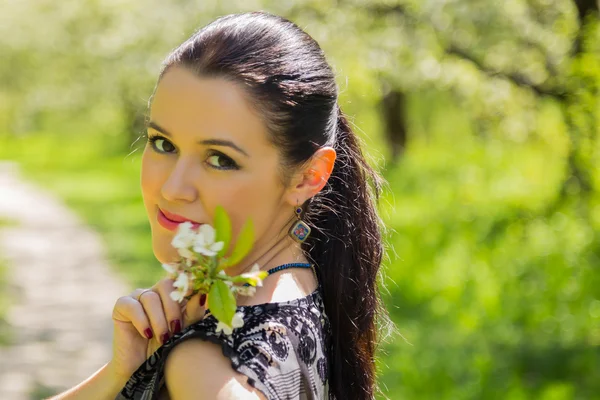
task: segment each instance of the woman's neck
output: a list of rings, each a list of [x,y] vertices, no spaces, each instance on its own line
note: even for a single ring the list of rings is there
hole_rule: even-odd
[[[278,302],[282,302],[304,297],[315,291],[318,286],[318,280],[314,273],[312,268],[291,268],[278,271],[270,275],[264,279],[261,286],[256,288],[255,293],[251,296],[236,295],[236,302],[239,306]],[[298,260],[298,257],[282,252],[262,270],[267,270],[274,267],[292,262],[307,262],[305,258]]]
[[[280,265],[290,263],[307,263],[308,261],[304,253],[299,244],[295,242],[287,235],[281,237],[281,235],[265,245],[259,246],[251,252],[239,266],[226,270],[227,273],[233,276],[249,271],[257,263],[260,269],[266,271]]]
[[[279,271],[265,278],[261,287],[257,287],[254,296],[246,296],[238,295],[236,299],[238,305],[249,305],[285,301],[305,296],[313,292],[317,285],[317,279],[312,270],[304,268],[291,268]],[[244,263],[243,267],[235,271],[226,270],[229,275],[237,275],[249,271],[254,264],[258,264],[261,270],[267,271],[280,265],[291,263],[309,263],[301,247],[287,235],[275,239],[270,245],[258,247],[256,253],[261,255],[253,258],[251,253],[246,259],[254,261]]]

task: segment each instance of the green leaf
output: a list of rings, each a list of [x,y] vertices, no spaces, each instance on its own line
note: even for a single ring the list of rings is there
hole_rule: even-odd
[[[216,231],[216,235],[215,242],[224,242],[224,246],[222,250],[217,253],[217,257],[221,257],[225,255],[228,249],[231,238],[231,224],[230,219],[228,215],[223,207],[219,205],[216,207],[214,221],[214,227]]]
[[[216,280],[209,291],[209,303],[210,312],[220,321],[230,325],[236,310],[236,302],[232,292],[229,288],[223,281]]]
[[[251,219],[248,219],[242,228],[237,238],[236,246],[231,256],[227,260],[224,264],[225,267],[229,267],[238,264],[249,252],[253,246],[254,240],[253,224]]]

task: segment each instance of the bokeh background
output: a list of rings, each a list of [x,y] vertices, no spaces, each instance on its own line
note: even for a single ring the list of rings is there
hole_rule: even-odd
[[[129,288],[152,285],[163,273],[152,254],[149,228],[139,190],[140,136],[147,106],[163,57],[198,28],[224,14],[262,9],[288,18],[310,33],[321,45],[336,72],[341,91],[340,106],[349,114],[371,160],[389,183],[379,206],[388,229],[383,296],[399,333],[388,337],[379,352],[381,399],[600,399],[600,65],[599,0],[407,0],[293,1],[81,0],[77,1],[11,0],[4,3],[0,15],[0,159],[19,166],[23,178],[55,196],[100,235],[110,267]],[[11,312],[10,271],[17,266],[1,262],[0,316]],[[0,331],[4,348],[17,336],[5,318]]]

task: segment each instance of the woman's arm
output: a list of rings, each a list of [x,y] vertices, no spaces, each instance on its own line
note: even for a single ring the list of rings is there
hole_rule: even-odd
[[[231,366],[231,362],[223,356],[220,346],[207,341],[190,339],[176,346],[168,356],[165,366],[165,375],[167,387],[171,400],[180,400],[267,400],[266,396],[260,391],[250,386],[247,382],[247,377],[235,371]]]
[[[81,383],[74,387],[60,394],[46,400],[103,400],[107,399],[114,400],[117,395],[121,390],[127,381],[117,379],[111,370],[110,362],[102,367],[91,376]]]

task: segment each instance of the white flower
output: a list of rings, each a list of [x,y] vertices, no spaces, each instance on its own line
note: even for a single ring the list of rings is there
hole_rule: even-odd
[[[195,260],[196,260],[196,258],[193,252],[187,248],[179,248],[177,250],[181,257],[185,258],[186,260],[186,264],[187,262],[189,267],[190,265],[190,261]]]
[[[233,332],[231,327],[230,327],[226,324],[220,321],[219,321],[216,326],[215,331],[217,333],[221,331],[226,335],[231,335],[232,333]]]
[[[241,312],[236,312],[232,320],[232,327],[235,328],[233,329],[242,327],[244,324],[243,318],[244,314]]]
[[[185,296],[185,294],[177,290],[170,292],[170,296],[174,301],[181,302],[184,300]]]
[[[261,276],[264,275],[264,272],[260,270],[260,268],[258,264],[254,264],[250,272],[241,274],[241,277],[250,279],[256,284],[252,286],[262,286],[262,280]]]
[[[162,265],[163,269],[167,271],[170,274],[175,274],[177,271],[176,266],[172,265],[174,264],[169,264],[163,263]]]
[[[260,272],[260,268],[258,264],[256,263],[255,263],[250,271],[251,272],[241,274],[241,276],[246,277],[251,277],[258,272]]]
[[[226,335],[231,335],[233,331],[233,329],[237,328],[242,327],[244,323],[243,318],[243,313],[239,312],[236,312],[233,317],[232,321],[231,326],[221,321],[219,321],[216,328],[215,327],[215,332],[219,332],[221,331]]]
[[[170,297],[175,301],[181,302],[184,298],[188,291],[189,287],[189,278],[187,273],[183,272],[177,276],[177,278],[173,284],[176,289],[170,293]]]
[[[173,238],[171,243],[173,247],[177,249],[180,256],[188,260],[196,260],[196,256],[194,254],[190,249],[193,245],[195,238],[197,234],[193,229],[193,225],[190,221],[186,221],[179,224],[177,233]]]
[[[189,278],[187,273],[184,272],[179,274],[176,280],[173,284],[173,286],[184,292],[187,292],[189,287]]]
[[[224,246],[224,242],[215,242],[215,229],[211,226],[207,224],[204,224],[199,227],[199,230],[194,239],[193,244],[193,248],[195,252],[211,257],[216,255]]]
[[[178,249],[187,248],[191,247],[193,245],[193,241],[197,233],[192,229],[193,225],[190,221],[186,221],[179,224],[178,227],[177,233],[174,237],[171,242],[172,246]]]

